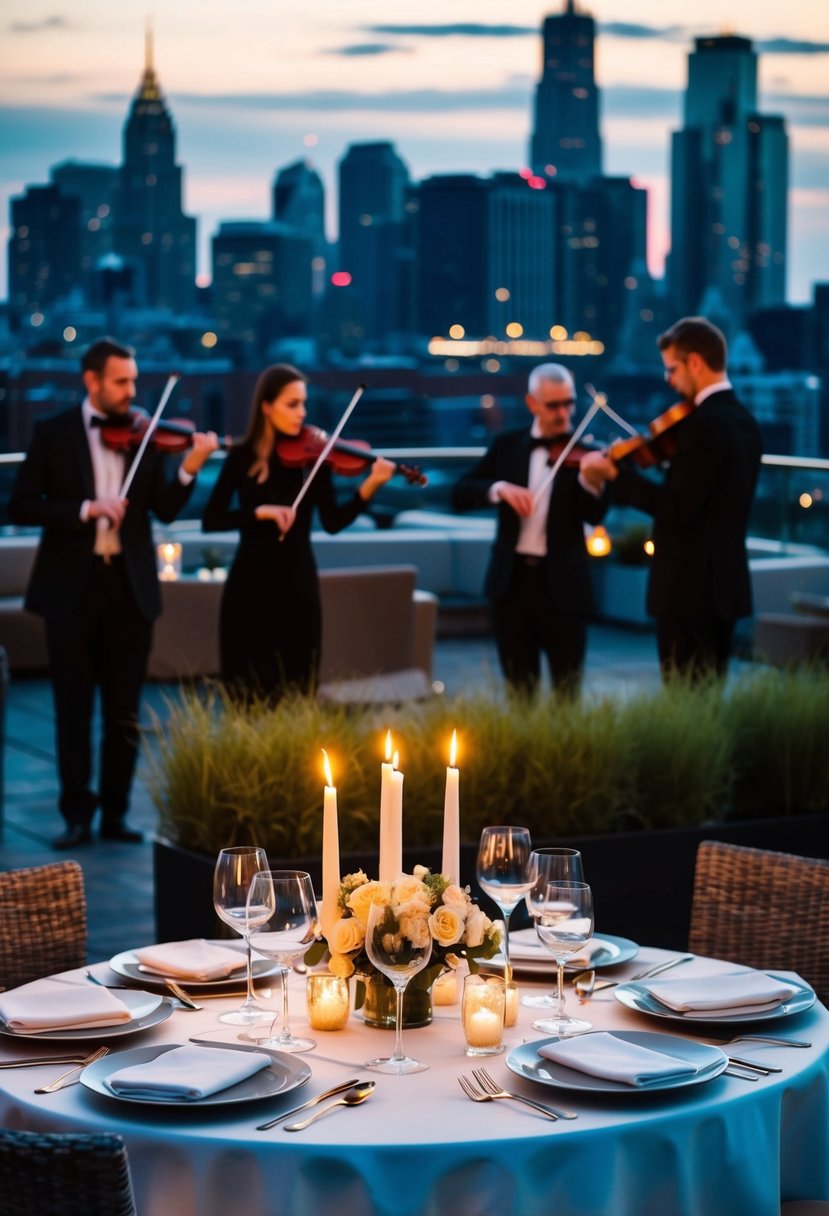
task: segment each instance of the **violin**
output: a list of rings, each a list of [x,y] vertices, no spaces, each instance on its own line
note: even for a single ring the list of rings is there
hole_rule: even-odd
[[[563,468],[578,468],[583,457],[589,452],[599,450],[596,446],[577,442],[570,450],[562,463]],[[556,464],[568,442],[570,437],[566,435],[552,439],[549,445],[549,462],[551,466]]]
[[[696,406],[688,402],[680,402],[671,406],[648,424],[648,435],[638,435],[612,443],[606,453],[616,464],[628,458],[639,467],[645,469],[653,467],[658,464],[673,459],[677,451],[676,433],[672,433],[675,426],[693,413]]]
[[[312,426],[303,426],[297,437],[283,435],[277,440],[275,450],[281,462],[289,467],[306,467],[314,464],[328,440],[328,436],[322,429]],[[373,452],[367,441],[347,441],[337,440],[326,458],[325,463],[331,466],[333,472],[346,476],[357,476],[379,457],[379,453]],[[427,484],[427,478],[418,467],[396,462],[396,473],[404,476],[409,483],[422,486]]]
[[[93,415],[91,425],[100,429],[102,442],[110,450],[124,453],[139,448],[150,423],[150,416],[141,408],[131,408],[126,414],[103,418]],[[168,454],[181,454],[192,446],[196,425],[191,419],[173,420],[162,420],[157,423],[149,441],[157,451]],[[227,451],[233,442],[228,438],[219,441],[219,447]]]

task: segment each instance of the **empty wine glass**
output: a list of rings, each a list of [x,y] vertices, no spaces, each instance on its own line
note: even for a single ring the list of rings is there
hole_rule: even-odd
[[[254,875],[248,899],[252,923],[250,939],[253,949],[277,961],[282,971],[283,1005],[282,1029],[279,1035],[256,1040],[258,1045],[286,1052],[298,1053],[311,1050],[316,1044],[313,1039],[295,1037],[291,1032],[289,1019],[288,982],[291,966],[303,956],[316,934],[318,915],[311,877],[307,872],[291,870],[276,870]]]
[[[525,903],[528,911],[533,920],[540,914],[545,899],[548,883],[556,881],[584,881],[584,871],[581,854],[577,849],[559,847],[533,849],[530,860],[530,871],[533,878],[533,885],[525,895]],[[541,995],[526,995],[521,998],[521,1004],[528,1008],[547,1009],[556,1008],[558,1003],[556,994],[546,993]]]
[[[392,901],[388,904],[374,904],[370,907],[367,926],[365,944],[369,959],[379,971],[389,979],[395,988],[396,1000],[395,1048],[392,1056],[372,1059],[365,1064],[368,1069],[384,1073],[405,1074],[427,1070],[430,1066],[405,1055],[402,1046],[403,995],[410,979],[428,964],[432,949],[432,939],[426,914],[401,915],[401,911],[394,903],[394,888],[392,888]]]
[[[222,849],[218,855],[214,871],[213,890],[214,907],[219,917],[243,937],[247,950],[247,995],[239,1009],[218,1016],[221,1022],[237,1025],[249,1025],[262,1019],[262,1011],[255,1001],[252,972],[252,957],[249,936],[251,927],[248,918],[247,898],[254,874],[268,870],[268,862],[265,850],[251,845]]]
[[[566,1015],[563,980],[565,961],[581,949],[593,934],[593,904],[591,888],[586,883],[561,881],[549,883],[535,922],[537,935],[556,960],[557,966],[558,997],[557,1010],[553,1017],[532,1022],[534,1028],[561,1037],[590,1029],[592,1023]]]
[[[509,826],[485,826],[481,835],[476,866],[477,879],[481,888],[498,906],[504,916],[504,942],[503,946],[506,978],[511,979],[511,968],[509,960],[508,927],[510,915],[532,885],[529,863],[532,845],[528,828]]]

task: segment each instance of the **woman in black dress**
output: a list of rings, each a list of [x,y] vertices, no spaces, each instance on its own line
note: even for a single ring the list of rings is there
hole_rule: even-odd
[[[353,522],[376,491],[395,472],[395,464],[378,457],[354,495],[347,502],[337,503],[329,467],[323,464],[295,513],[291,506],[309,470],[284,466],[275,450],[278,438],[298,436],[306,417],[307,379],[299,370],[282,363],[264,370],[256,385],[247,435],[230,450],[207,504],[202,523],[204,532],[239,529],[240,539],[223,593],[220,618],[221,677],[240,696],[260,695],[274,704],[289,686],[308,693],[316,686],[321,644],[321,610],[317,570],[310,539],[314,508],[327,532],[336,533]]]

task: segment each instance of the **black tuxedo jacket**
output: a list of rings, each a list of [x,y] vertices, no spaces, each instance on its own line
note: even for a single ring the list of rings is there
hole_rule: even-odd
[[[614,501],[639,508],[654,517],[654,553],[646,605],[652,615],[692,616],[705,615],[731,620],[751,613],[751,586],[745,539],[762,453],[761,433],[756,420],[729,389],[714,393],[674,428],[678,448],[660,485],[623,467],[612,489]]]
[[[58,618],[70,615],[78,606],[92,568],[96,530],[95,520],[80,521],[82,501],[95,498],[93,467],[80,406],[37,423],[29,452],[18,473],[9,503],[9,516],[16,525],[42,526],[42,535],[27,591],[26,608],[45,617]],[[184,486],[175,474],[170,480],[164,458],[149,445],[128,494],[129,503],[120,533],[124,563],[137,607],[146,620],[156,619],[161,609],[151,525],[151,512],[164,522],[172,521],[190,496],[192,486]],[[125,473],[133,456],[131,452],[125,459]]]
[[[589,493],[578,483],[578,470],[562,467],[553,484],[547,521],[547,554],[545,562],[550,599],[556,611],[567,613],[589,613],[594,605],[583,523],[597,524],[605,514],[608,502]],[[452,497],[453,505],[461,511],[489,506],[488,491],[494,482],[503,480],[526,486],[528,482],[530,456],[532,449],[529,429],[507,431],[497,436],[486,454],[455,484]],[[485,581],[485,592],[493,600],[506,595],[512,574],[521,521],[511,507],[502,502],[498,504],[497,532]]]

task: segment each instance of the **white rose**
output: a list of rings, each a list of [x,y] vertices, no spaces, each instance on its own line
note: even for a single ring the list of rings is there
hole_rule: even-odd
[[[431,940],[428,917],[420,910],[409,912],[401,912],[399,920],[399,931],[401,936],[407,938],[415,948],[421,949],[427,946]]]
[[[429,868],[421,865],[416,865],[414,868],[414,876],[419,879],[423,880],[429,872]]]
[[[428,890],[420,879],[415,876],[404,875],[394,884],[394,896],[395,902],[402,906],[415,899],[425,901],[426,905],[430,906],[430,896]]]
[[[472,904],[469,909],[466,920],[465,945],[472,947],[476,947],[481,945],[484,939],[484,935],[491,922],[478,905]]]
[[[428,922],[432,937],[440,946],[445,947],[459,942],[463,933],[464,921],[462,916],[453,908],[443,906],[436,909],[431,915]]]
[[[465,891],[455,884],[450,884],[445,890],[442,896],[442,901],[444,906],[456,909],[461,915],[465,917],[469,901]]]
[[[339,918],[332,927],[328,937],[328,945],[332,954],[348,954],[362,947],[365,940],[365,930],[356,916]]]

